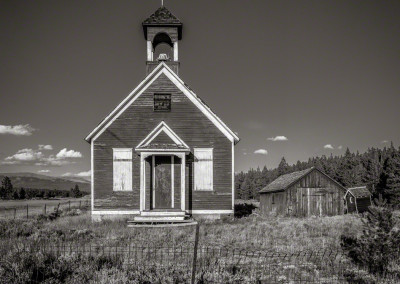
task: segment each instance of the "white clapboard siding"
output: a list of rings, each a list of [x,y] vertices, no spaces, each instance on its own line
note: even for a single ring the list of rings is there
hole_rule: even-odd
[[[194,163],[194,176],[195,190],[202,191],[208,191],[213,190],[213,149],[209,148],[205,149],[204,148],[200,149],[194,149],[195,162]]]
[[[113,191],[132,191],[132,149],[113,149]]]

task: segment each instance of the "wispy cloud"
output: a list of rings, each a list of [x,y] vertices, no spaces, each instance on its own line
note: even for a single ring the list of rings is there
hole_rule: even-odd
[[[255,151],[254,150],[254,154],[258,154],[267,155],[268,153],[269,152],[265,149],[259,149]]]
[[[47,145],[39,144],[38,147],[39,150],[53,150],[53,149],[52,145]]]
[[[325,146],[324,144],[324,149],[334,149],[334,147],[330,144],[326,144]]]
[[[82,153],[72,150],[63,149],[56,155],[51,155],[45,156],[40,149],[46,150],[50,150],[51,145],[39,145],[39,149],[36,150],[28,148],[22,149],[18,151],[13,155],[6,157],[0,164],[7,165],[25,165],[48,166],[61,166],[75,163],[71,160],[73,159],[82,157]]]
[[[343,148],[343,146],[341,144],[340,147],[339,145],[337,149],[342,150]]]
[[[387,140],[382,140],[381,143],[384,144],[389,143],[389,141]]]
[[[57,153],[56,157],[59,158],[81,158],[82,156],[83,155],[79,152],[74,150],[67,150],[67,148],[64,148]]]
[[[24,124],[26,125],[17,125],[13,126],[7,125],[0,125],[0,134],[7,134],[21,136],[29,136],[37,129],[35,129],[28,124]]]
[[[267,140],[272,141],[288,141],[288,138],[285,136],[277,136],[273,137],[267,138]]]
[[[27,148],[19,150],[18,149],[17,153],[11,156],[5,158],[5,161],[19,161],[23,162],[30,161],[35,161],[41,159],[43,156],[42,152]]]
[[[68,172],[62,175],[62,176],[67,177],[90,177],[91,175],[91,170],[87,170],[89,171],[80,172],[75,174],[75,173]]]
[[[48,173],[51,171],[49,170],[39,170],[38,173]]]

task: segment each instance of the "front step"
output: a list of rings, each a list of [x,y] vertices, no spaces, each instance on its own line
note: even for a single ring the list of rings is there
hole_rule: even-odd
[[[185,216],[186,214],[186,212],[184,211],[178,210],[160,211],[152,210],[150,211],[142,211],[140,214],[140,216],[177,216]]]
[[[186,216],[175,216],[177,215],[171,216],[158,215],[154,215],[150,216],[136,216],[134,217],[134,221],[141,221],[152,222],[169,221],[169,222],[176,221],[180,221],[185,220]]]

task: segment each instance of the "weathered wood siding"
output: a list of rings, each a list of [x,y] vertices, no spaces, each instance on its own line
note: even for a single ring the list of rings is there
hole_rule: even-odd
[[[330,216],[343,214],[344,203],[343,198],[345,192],[342,188],[318,171],[314,170],[286,190],[287,198],[286,206],[287,206],[289,215],[306,217],[307,216]]]
[[[367,207],[371,206],[371,201],[370,197],[361,197],[363,198],[358,198],[356,199],[357,205],[358,213],[362,213],[368,211],[369,208]]]
[[[345,200],[347,208],[347,213],[353,213],[357,212],[356,203],[355,197],[349,192],[346,196],[346,200]]]
[[[134,148],[163,120],[179,136],[188,144],[192,152],[194,147],[214,149],[214,190],[210,192],[193,192],[193,153],[189,154],[186,159],[186,197],[187,209],[204,210],[232,210],[232,144],[225,136],[163,73],[143,94],[94,141],[94,210],[139,210],[140,166],[140,155],[133,151],[132,178],[132,192],[113,192],[112,188],[113,182],[113,153],[112,148]],[[171,112],[153,112],[153,94],[160,92],[170,93],[172,103]],[[146,161],[146,189],[150,184],[149,177],[150,161]],[[146,195],[146,208],[150,197]],[[175,186],[179,179],[175,175]],[[181,171],[175,170],[175,174]]]
[[[260,196],[260,208],[262,213],[266,215],[273,213],[279,215],[284,215],[304,217],[311,216],[330,216],[343,214],[344,206],[344,202],[343,198],[344,194],[344,189],[316,170],[314,170],[281,193],[284,196],[282,197],[277,193],[262,193]],[[275,199],[273,205],[272,202],[273,194]]]
[[[261,194],[260,197],[260,208],[262,215],[266,216],[271,215],[284,215],[286,210],[286,205],[285,207],[286,202],[285,200],[286,196],[285,192],[274,192],[276,193]]]

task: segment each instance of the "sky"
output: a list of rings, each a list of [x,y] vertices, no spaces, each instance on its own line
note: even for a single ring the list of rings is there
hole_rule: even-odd
[[[397,147],[400,143],[400,1],[327,1],[205,0],[201,1],[165,0],[164,5],[183,22],[183,37],[179,44],[180,76],[217,114],[241,139],[235,150],[235,172],[259,166],[276,167],[283,155],[290,164],[320,155],[342,155],[346,149],[363,152],[369,147],[384,147],[392,140]],[[60,0],[12,1],[0,0],[0,172],[31,172],[57,176],[68,175],[88,176],[90,172],[90,146],[84,139],[110,111],[134,89],[145,76],[146,45],[141,23],[160,6],[160,0],[91,1],[81,0]]]

